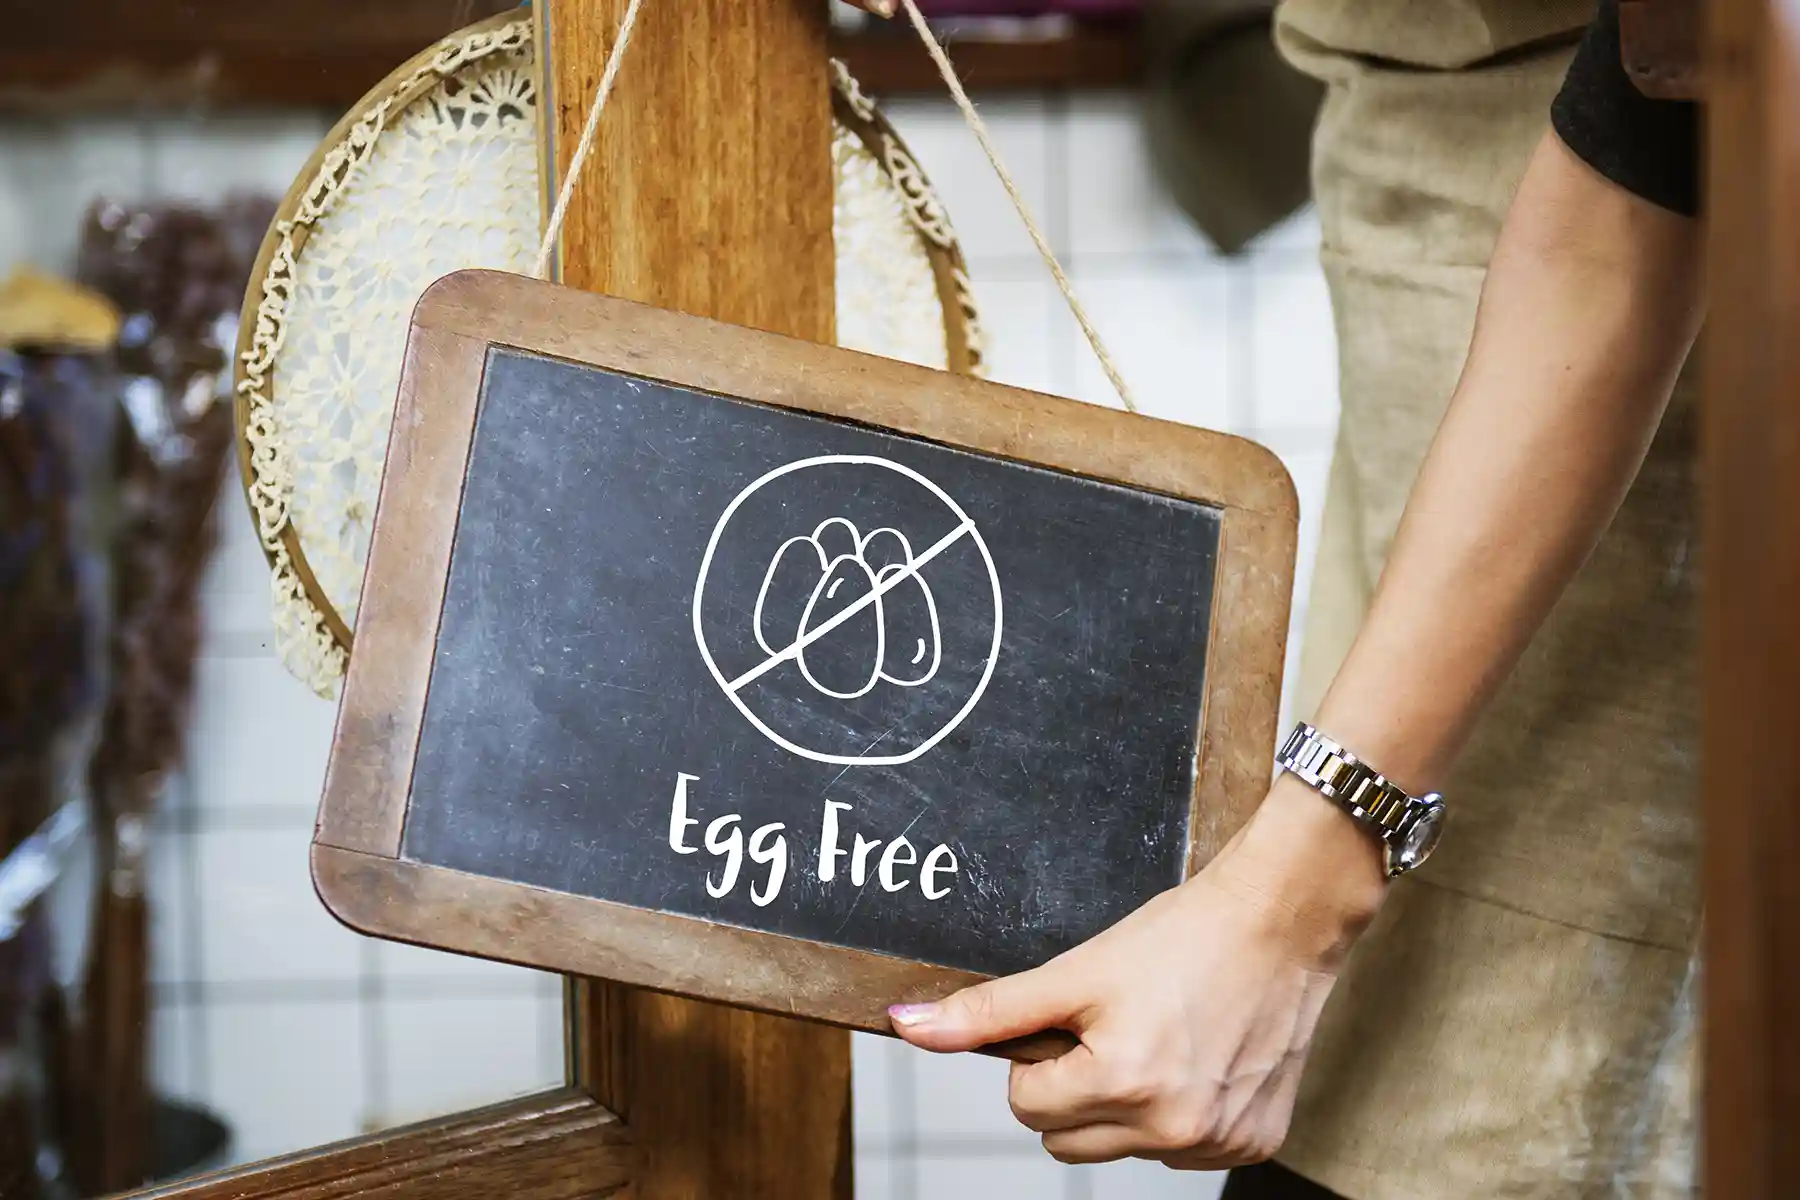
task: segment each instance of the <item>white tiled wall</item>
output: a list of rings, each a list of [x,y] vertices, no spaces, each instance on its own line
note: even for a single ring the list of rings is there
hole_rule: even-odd
[[[236,1129],[238,1158],[262,1156],[543,1087],[562,1078],[558,982],[530,972],[363,940],[337,927],[318,905],[306,876],[305,850],[330,734],[331,711],[283,673],[267,645],[266,578],[242,503],[227,483],[226,543],[212,567],[205,598],[209,620],[188,777],[171,792],[159,830],[154,869],[156,1077],[167,1091],[215,1105]],[[1146,160],[1129,96],[1084,94],[1010,97],[982,103],[1002,151],[1146,412],[1250,435],[1277,450],[1295,475],[1302,500],[1302,603],[1336,410],[1331,314],[1316,259],[1317,228],[1306,214],[1269,233],[1243,257],[1220,259],[1161,195]],[[1219,1182],[1140,1162],[1074,1170],[1054,1164],[1007,1112],[1004,1066],[978,1057],[933,1058],[886,1039],[859,1036],[856,1046],[858,1192],[869,1200],[1155,1200],[1212,1197]],[[75,214],[92,194],[215,196],[236,185],[282,190],[327,123],[321,116],[277,116],[0,124],[0,272],[23,260],[62,266],[73,244]],[[992,345],[992,374],[1003,381],[1111,404],[1112,392],[971,137],[947,103],[907,99],[887,108],[942,194],[961,236]]]

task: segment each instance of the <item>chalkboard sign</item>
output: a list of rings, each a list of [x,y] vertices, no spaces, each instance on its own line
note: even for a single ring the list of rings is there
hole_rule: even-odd
[[[490,273],[462,273],[436,285],[416,314],[314,858],[321,895],[348,922],[377,934],[870,1028],[885,1028],[884,1005],[1039,964],[1105,928],[1206,861],[1267,785],[1293,558],[1293,491],[1274,457],[1245,441]]]

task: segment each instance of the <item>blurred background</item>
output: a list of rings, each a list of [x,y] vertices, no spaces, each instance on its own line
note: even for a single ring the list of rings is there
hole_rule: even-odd
[[[413,0],[329,32],[284,8],[278,38],[253,6],[142,0],[98,15],[38,6],[0,57],[0,381],[0,1037],[0,1196],[61,1198],[273,1155],[553,1086],[564,1079],[561,979],[366,939],[337,926],[313,896],[306,855],[335,709],[287,672],[272,642],[269,573],[236,470],[229,376],[239,304],[269,217],[327,131],[357,94],[430,41],[502,6]],[[1295,477],[1303,514],[1294,628],[1301,623],[1336,414],[1333,328],[1303,171],[1312,96],[1269,53],[1266,4],[1019,4],[971,0],[934,9],[1007,161],[1147,413],[1249,436],[1277,451]],[[858,1196],[886,1200],[1030,1196],[1069,1200],[1212,1196],[1218,1182],[1141,1163],[1071,1170],[1052,1162],[1006,1110],[1004,1065],[979,1057],[930,1058],[887,1038],[857,1037],[855,1087]],[[911,41],[840,8],[839,52],[888,115],[938,190],[960,237],[985,331],[992,379],[1110,405],[1110,389],[976,143]]]

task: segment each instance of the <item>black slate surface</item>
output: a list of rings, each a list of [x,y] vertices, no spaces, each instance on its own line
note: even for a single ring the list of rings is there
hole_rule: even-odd
[[[405,858],[533,885],[994,974],[1027,968],[1096,933],[1181,877],[1219,530],[1217,510],[840,422],[696,392],[520,352],[493,350],[484,383],[403,841]],[[821,880],[820,843],[829,812],[844,852]],[[853,878],[856,837],[871,841],[860,887]],[[670,828],[678,790],[693,824]],[[881,857],[899,837],[886,882]]]

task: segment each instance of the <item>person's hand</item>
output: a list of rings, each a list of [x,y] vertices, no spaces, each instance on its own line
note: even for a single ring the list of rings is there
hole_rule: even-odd
[[[1157,897],[1103,934],[1032,971],[974,986],[933,1005],[897,1006],[889,1011],[900,1037],[927,1050],[961,1051],[1055,1027],[1077,1034],[1082,1044],[1058,1059],[1012,1067],[1009,1101],[1020,1122],[1042,1134],[1045,1150],[1064,1163],[1097,1162],[1132,1156],[1152,1158],[1183,1169],[1219,1170],[1271,1158],[1285,1137],[1313,1030],[1348,948],[1372,916],[1385,889],[1377,844],[1328,803],[1293,781],[1282,782],[1239,836],[1193,879]]]

